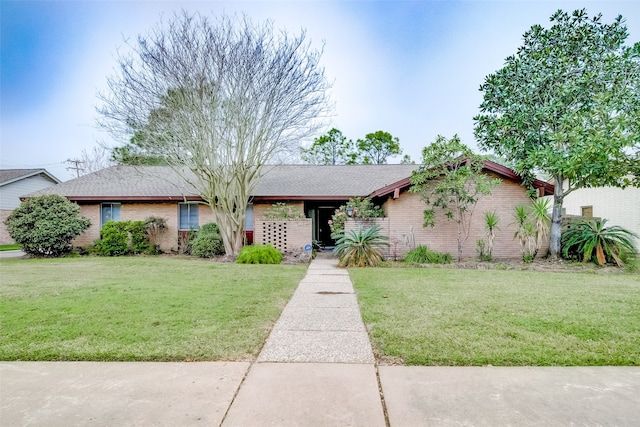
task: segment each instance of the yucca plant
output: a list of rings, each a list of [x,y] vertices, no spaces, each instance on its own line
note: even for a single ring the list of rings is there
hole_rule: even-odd
[[[383,259],[381,252],[378,248],[384,246],[389,246],[388,238],[380,233],[380,227],[374,224],[372,227],[363,229],[361,226],[358,230],[351,230],[340,237],[333,252],[339,257],[339,265],[345,267],[356,267],[377,266]]]
[[[574,250],[581,254],[584,262],[591,260],[595,261],[600,266],[604,265],[608,259],[613,260],[619,267],[624,265],[621,254],[625,252],[637,253],[632,240],[639,238],[638,235],[619,226],[605,227],[607,219],[599,220],[586,220],[580,221],[574,224],[562,234],[563,253],[565,257],[568,257],[570,251]]]
[[[483,248],[483,255],[482,257],[488,260],[492,260],[492,252],[494,240],[498,229],[499,217],[496,212],[484,212],[485,225],[487,230],[486,237],[486,243]]]
[[[533,201],[531,207],[531,213],[534,224],[535,231],[536,247],[535,252],[537,253],[541,248],[543,243],[548,239],[551,221],[551,219],[548,213],[550,206],[550,200],[548,199],[539,198]]]
[[[529,211],[527,207],[523,205],[515,206],[514,217],[517,228],[513,236],[519,240],[521,248],[523,260],[527,262],[531,262],[535,256],[536,241],[534,224],[530,221]]]

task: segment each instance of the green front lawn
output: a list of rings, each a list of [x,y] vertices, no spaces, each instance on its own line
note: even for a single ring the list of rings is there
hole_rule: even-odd
[[[8,244],[6,245],[0,245],[0,251],[21,250],[22,249],[22,245],[20,244]]]
[[[351,269],[350,274],[358,295],[364,321],[370,331],[374,351],[383,362],[420,365],[640,365],[640,275],[606,275],[512,271],[490,271],[439,269],[378,268],[374,269]]]
[[[55,259],[0,260],[0,360],[83,360],[174,361],[249,360],[257,355],[276,320],[306,271],[304,266],[278,265],[242,265],[165,257],[140,257]]]

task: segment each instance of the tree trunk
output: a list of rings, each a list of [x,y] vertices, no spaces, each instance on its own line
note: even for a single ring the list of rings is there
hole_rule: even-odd
[[[457,239],[458,259],[459,263],[462,259],[462,250],[463,246],[462,235],[462,224],[459,220],[457,223]]]
[[[563,181],[563,177],[559,175],[554,176],[555,181],[554,186],[554,200],[550,231],[550,241],[549,245],[550,257],[552,260],[556,260],[560,257],[561,245],[562,210],[563,198],[564,198]]]
[[[243,246],[244,240],[244,214],[235,211],[233,216],[238,218],[233,218],[218,211],[212,206],[212,210],[215,223],[218,225],[223,242],[226,255],[233,256],[237,256]]]

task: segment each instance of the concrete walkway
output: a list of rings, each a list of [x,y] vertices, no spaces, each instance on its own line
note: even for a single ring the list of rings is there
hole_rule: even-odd
[[[385,418],[379,392],[373,354],[367,332],[362,321],[355,293],[347,270],[338,268],[335,258],[319,257],[312,262],[305,277],[300,283],[292,298],[283,311],[255,364],[249,372],[222,426],[385,426]]]
[[[0,251],[0,258],[19,258],[24,256],[25,254],[23,251],[19,250],[10,250],[6,251]]]
[[[640,419],[640,367],[578,367],[574,368],[496,367],[430,367],[376,366],[347,271],[337,268],[335,259],[315,259],[276,324],[256,362],[150,363],[49,362],[0,362],[0,426],[62,426],[85,425],[108,426],[148,425],[266,426],[542,426],[596,425],[637,426]]]

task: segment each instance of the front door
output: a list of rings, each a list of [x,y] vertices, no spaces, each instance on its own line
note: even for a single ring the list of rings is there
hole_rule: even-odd
[[[325,246],[335,246],[335,240],[331,238],[331,229],[329,223],[332,217],[335,212],[336,208],[330,207],[332,208],[321,207],[317,209],[318,215],[318,220],[317,224],[318,230],[318,240]]]

